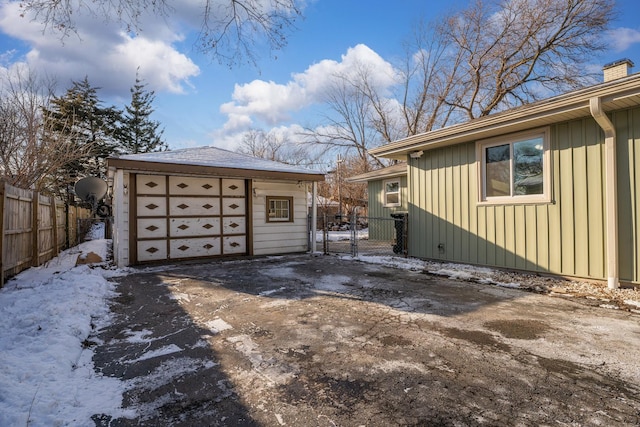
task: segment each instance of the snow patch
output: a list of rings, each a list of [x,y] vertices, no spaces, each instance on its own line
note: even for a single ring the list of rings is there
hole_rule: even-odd
[[[286,290],[286,287],[281,287],[277,289],[263,291],[258,294],[260,296],[267,296],[271,295],[280,291]]]
[[[130,343],[144,343],[149,342],[149,337],[152,333],[152,331],[146,329],[142,329],[144,330],[138,331],[126,330],[125,333],[127,337],[126,341]]]
[[[62,253],[42,266],[26,270],[13,278],[0,291],[0,348],[2,352],[0,367],[0,425],[82,426],[93,425],[92,414],[105,414],[115,418],[133,416],[132,412],[122,410],[122,397],[126,385],[117,379],[105,377],[95,372],[90,338],[99,328],[108,324],[111,318],[107,300],[114,295],[115,285],[105,278],[123,273],[84,265],[74,266],[79,256],[92,252],[107,260],[109,240],[98,240],[83,243]]]
[[[223,320],[219,318],[209,321],[205,322],[204,324],[206,328],[210,330],[213,334],[217,334],[225,330],[233,329],[233,327],[229,324]]]
[[[129,388],[140,388],[144,390],[153,390],[170,383],[176,379],[187,374],[192,373],[204,368],[206,369],[216,367],[218,364],[212,361],[205,361],[188,357],[180,357],[167,360],[163,362],[149,374],[141,377],[134,378],[128,382]]]
[[[169,298],[173,300],[180,301],[190,302],[190,297],[188,294],[182,293],[173,293],[171,294],[170,294]]]
[[[518,283],[509,283],[495,282],[496,285],[501,287],[514,288],[519,288],[522,286]]]
[[[128,360],[125,362],[130,364],[149,359],[179,352],[181,352],[183,349],[178,346],[174,344],[170,344],[170,345],[162,347],[158,349],[146,352],[143,355],[136,359]]]
[[[428,371],[425,366],[419,363],[413,363],[400,360],[395,360],[391,361],[385,361],[379,364],[374,365],[373,369],[379,371],[386,373],[400,372],[404,373],[408,371],[416,371],[422,373],[427,373]]]
[[[236,350],[246,357],[250,362],[253,368],[253,372],[256,374],[270,386],[276,386],[286,384],[295,377],[296,371],[291,367],[269,359],[264,359],[260,351],[259,345],[252,340],[250,336],[243,334],[227,338],[227,340],[235,345]]]

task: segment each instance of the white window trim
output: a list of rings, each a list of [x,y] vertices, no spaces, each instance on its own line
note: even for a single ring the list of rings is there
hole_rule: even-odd
[[[550,131],[549,127],[545,127],[517,133],[510,134],[483,140],[476,142],[476,160],[478,175],[478,205],[509,204],[534,204],[551,203],[552,199],[551,192],[551,185],[552,169],[550,149]],[[543,138],[543,193],[539,195],[526,195],[486,197],[485,148],[507,144],[512,145],[517,142],[540,136]]]
[[[294,221],[293,216],[293,207],[294,209],[293,201],[293,197],[287,196],[266,196],[265,204],[266,212],[266,223],[286,223]],[[288,201],[288,218],[270,218],[270,201]]]
[[[401,182],[399,178],[390,179],[383,181],[383,207],[396,207],[401,206],[402,202],[401,195]],[[398,203],[387,203],[387,194],[397,194],[393,192],[389,193],[387,191],[387,183],[392,183],[397,181],[398,185],[398,189],[397,193],[398,197]]]

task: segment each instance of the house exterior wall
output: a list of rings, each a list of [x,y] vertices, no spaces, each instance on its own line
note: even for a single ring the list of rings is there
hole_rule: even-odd
[[[126,266],[130,264],[129,244],[130,242],[129,200],[128,193],[130,174],[121,169],[117,169],[114,175],[113,192],[113,198],[114,232],[112,233],[113,239],[113,251],[116,265],[121,266]],[[128,189],[125,193],[125,187]]]
[[[306,185],[299,185],[295,182],[273,182],[262,180],[253,180],[253,192],[252,196],[253,216],[253,255],[260,255],[303,252],[308,250],[308,237]],[[266,198],[269,196],[293,197],[293,222],[276,223],[267,221]]]
[[[551,203],[490,205],[479,203],[479,174],[476,159],[476,141],[427,151],[420,159],[409,159],[408,175],[411,188],[409,211],[409,255],[418,257],[604,280],[606,275],[604,188],[604,139],[600,129],[593,119],[585,118],[551,126]],[[636,176],[635,165],[640,163],[640,108],[613,113],[612,118],[617,130],[618,144],[619,227],[620,280],[632,282],[640,282],[640,256],[638,252],[638,231],[640,227],[640,176]]]
[[[249,234],[249,245],[253,245],[253,255],[261,255],[283,253],[304,252],[308,250],[306,191],[306,185],[299,186],[296,182],[276,182],[265,180],[251,180],[251,186],[259,195],[250,194],[251,218],[253,222],[253,226]],[[114,225],[113,242],[115,262],[119,267],[131,265],[130,246],[131,242],[130,213],[130,201],[129,190],[132,186],[130,181],[131,173],[121,169],[117,169],[114,174],[113,188],[114,210]],[[285,223],[266,223],[266,196],[280,196],[293,197],[294,207],[294,221]]]
[[[617,130],[617,154],[618,188],[619,263],[620,279],[640,284],[640,168],[640,118],[640,108],[618,111],[612,115],[612,120]]]
[[[408,212],[408,193],[407,176],[402,176],[398,177],[381,179],[368,182],[368,218],[380,218],[391,219],[391,214],[398,212]],[[394,221],[369,221],[369,239],[387,241],[395,239],[395,232]],[[384,182],[393,179],[398,179],[400,182],[400,206],[386,207],[385,202]]]

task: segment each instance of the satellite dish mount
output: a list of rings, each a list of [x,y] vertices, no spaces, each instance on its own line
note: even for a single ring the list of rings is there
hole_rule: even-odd
[[[104,180],[96,177],[85,177],[76,182],[74,189],[77,196],[90,205],[92,213],[95,216],[101,201],[102,201],[107,192],[108,186]]]

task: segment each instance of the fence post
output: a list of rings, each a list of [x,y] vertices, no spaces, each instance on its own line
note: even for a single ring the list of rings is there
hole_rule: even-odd
[[[408,257],[408,213],[404,213],[403,218],[403,243],[404,241],[403,253],[405,258]]]
[[[0,288],[4,286],[4,248],[5,226],[4,220],[5,200],[5,187],[6,183],[0,179]]]
[[[67,236],[68,242],[67,247],[70,248],[76,245],[75,231],[76,229],[76,221],[77,209],[71,205],[67,201]]]
[[[312,232],[312,227],[315,226],[311,223],[313,218],[311,214],[307,214],[307,225],[308,245],[308,252],[313,253],[314,246],[312,241],[313,239],[314,234]],[[317,228],[317,223],[316,226]]]
[[[57,210],[56,199],[54,196],[50,196],[51,204],[50,203],[51,208],[52,222],[53,230],[52,237],[53,239],[52,258],[59,254],[58,237],[58,231]]]
[[[357,212],[354,208],[354,212],[351,216],[350,226],[351,230],[351,253],[354,258],[358,255],[357,238]]]
[[[38,225],[39,217],[39,192],[34,190],[32,200],[32,222],[31,226],[32,238],[32,266],[39,266],[39,223]]]
[[[75,246],[77,243],[77,220],[76,222],[78,212],[76,206],[70,206],[70,214],[68,226],[69,228],[69,239],[70,237],[69,247]]]
[[[328,217],[326,213],[325,213],[323,217],[324,221],[323,228],[323,250],[324,254],[328,254]]]

